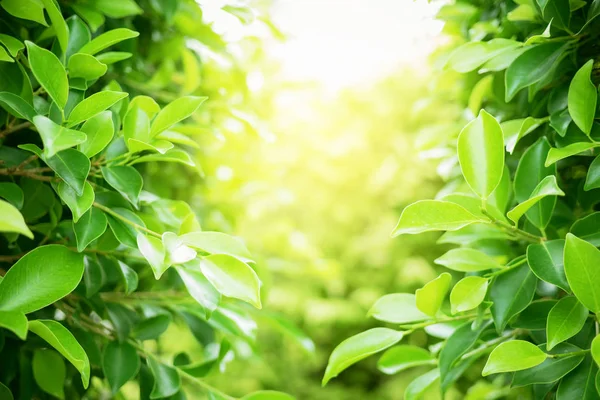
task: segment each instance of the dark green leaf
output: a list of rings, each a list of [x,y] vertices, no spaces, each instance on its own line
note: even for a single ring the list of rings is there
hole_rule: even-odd
[[[77,250],[81,252],[93,241],[101,236],[106,231],[107,223],[107,219],[103,212],[97,209],[92,207],[85,213],[82,216],[78,221],[73,223],[73,227],[77,242]]]
[[[539,384],[552,383],[557,381],[575,368],[585,359],[583,354],[569,356],[558,358],[552,358],[548,357],[544,362],[532,368],[516,372],[513,377],[511,385],[514,387],[524,386],[534,384]],[[567,343],[560,343],[549,353],[554,355],[568,353],[577,352],[581,350],[577,347]],[[540,350],[543,350],[542,345],[539,345]]]
[[[577,367],[561,380],[556,396],[556,400],[569,400],[573,399],[582,400],[594,400],[598,399],[598,394],[595,387],[595,379],[598,369],[589,354]]]
[[[103,351],[102,362],[103,371],[113,394],[116,394],[123,385],[128,381],[134,378],[137,374],[140,368],[140,358],[135,348],[128,343],[121,343],[113,341],[107,344]]]
[[[64,182],[74,190],[77,196],[83,196],[87,178],[91,167],[91,164],[89,158],[78,150],[69,148],[56,153],[53,157],[45,158],[45,162],[64,180]]]
[[[600,312],[600,280],[597,278],[600,271],[597,267],[600,263],[600,250],[596,249],[593,245],[569,233],[567,233],[564,254],[564,266],[567,279],[572,290],[579,301],[592,312]]]
[[[537,284],[537,278],[531,271],[528,265],[523,265],[500,275],[492,282],[490,292],[490,298],[493,302],[491,310],[494,321],[498,332],[501,332],[512,317],[527,307],[533,298]]]
[[[171,396],[179,391],[181,384],[181,379],[176,369],[158,361],[153,357],[147,357],[147,363],[151,370],[154,377],[154,385],[149,398],[154,399]]]
[[[139,197],[143,184],[143,179],[137,170],[130,166],[113,166],[111,167],[102,167],[101,171],[104,178],[107,182],[109,184],[126,198],[130,202],[137,207],[139,201]]]
[[[539,279],[557,286],[570,293],[570,288],[568,284],[564,270],[563,256],[564,240],[552,240],[550,241],[545,241],[539,244],[532,244],[527,247],[527,261],[532,271]]]

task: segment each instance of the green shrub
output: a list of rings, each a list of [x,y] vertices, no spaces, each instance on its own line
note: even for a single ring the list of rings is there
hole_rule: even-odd
[[[240,239],[218,232],[202,231],[196,214],[186,202],[160,197],[147,189],[159,187],[162,193],[172,191],[180,174],[196,180],[203,174],[196,161],[194,136],[243,107],[245,74],[228,51],[228,42],[203,21],[202,10],[194,0],[104,1],[2,0],[0,14],[0,227],[0,399],[61,398],[105,398],[116,394],[129,381],[137,381],[141,398],[185,398],[184,386],[192,398],[230,399],[234,398],[207,384],[203,377],[222,368],[236,352],[251,353],[256,327],[254,308],[261,308],[261,282],[253,266],[252,257]],[[198,341],[189,352],[174,354],[163,350],[165,338],[170,342],[194,336]],[[221,74],[215,72],[216,61],[199,56],[198,48],[224,58],[233,66]],[[256,16],[252,9],[230,5],[223,8],[246,24]],[[157,163],[169,176],[160,182],[144,167]],[[275,392],[258,392],[243,398],[290,398]],[[137,397],[135,385],[129,384],[120,392],[127,398]],[[200,81],[204,73],[214,78],[208,85]]]
[[[324,384],[354,363],[366,357],[385,350],[378,363],[379,370],[389,375],[414,367],[422,367],[424,373],[406,388],[405,399],[415,399],[424,395],[430,387],[438,386],[443,394],[456,398],[551,398],[575,400],[600,398],[595,382],[600,382],[597,364],[600,360],[597,314],[600,310],[600,213],[595,211],[600,200],[600,155],[600,124],[595,122],[598,101],[597,47],[600,7],[599,1],[540,0],[508,1],[461,1],[442,7],[438,17],[446,22],[445,32],[461,45],[445,55],[445,69],[436,82],[441,86],[452,71],[465,74],[461,82],[468,122],[460,132],[446,131],[438,139],[439,147],[453,150],[441,161],[448,183],[435,200],[421,200],[405,208],[392,236],[444,230],[439,242],[441,246],[455,245],[435,262],[449,269],[414,293],[394,293],[383,296],[373,305],[369,316],[391,325],[367,330],[342,342],[332,353],[323,379]],[[396,345],[405,337],[422,328],[429,336],[427,349],[408,345]]]

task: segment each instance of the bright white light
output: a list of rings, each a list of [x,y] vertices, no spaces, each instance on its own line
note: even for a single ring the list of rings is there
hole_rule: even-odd
[[[435,47],[443,24],[433,18],[440,6],[439,2],[430,3],[424,0],[276,0],[272,16],[276,25],[290,36],[287,42],[275,44],[270,53],[283,64],[285,77],[294,80],[315,80],[332,89],[366,83],[394,72],[399,66],[408,64],[421,68],[426,68],[426,57]]]

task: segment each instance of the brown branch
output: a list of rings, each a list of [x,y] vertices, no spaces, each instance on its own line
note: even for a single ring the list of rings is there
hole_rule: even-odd
[[[11,134],[20,130],[28,128],[32,125],[30,122],[23,122],[23,123],[12,126],[9,125],[5,130],[0,131],[0,139],[2,139]]]

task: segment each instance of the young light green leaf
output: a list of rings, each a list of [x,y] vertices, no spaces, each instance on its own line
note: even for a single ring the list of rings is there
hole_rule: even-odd
[[[83,256],[71,251],[62,245],[45,245],[34,249],[17,261],[9,270],[0,284],[0,311],[19,311],[26,314],[36,311],[53,303],[73,291],[82,278],[84,268]]]
[[[418,377],[411,382],[406,388],[404,395],[404,400],[417,400],[422,398],[425,393],[434,383],[440,379],[440,371],[436,368]]]
[[[596,364],[600,365],[600,335],[596,335],[592,341],[590,351],[593,358],[596,363]]]
[[[570,290],[564,270],[563,256],[564,240],[552,240],[550,241],[545,241],[539,244],[532,244],[527,247],[527,261],[532,271],[539,279],[557,286],[569,293]]]
[[[169,265],[173,265],[182,264],[194,259],[197,254],[197,252],[183,243],[181,239],[175,234],[171,232],[165,232],[162,236],[162,240],[166,255],[165,262]]]
[[[576,142],[560,148],[551,148],[548,154],[547,158],[545,162],[545,166],[549,166],[565,158],[585,152],[585,155],[593,155],[592,153],[587,151],[599,146],[600,144],[593,142]]]
[[[53,0],[41,0],[44,6],[52,24],[53,29],[59,44],[63,52],[66,53],[68,45],[69,37],[69,31],[66,22],[63,17],[61,11]]]
[[[115,44],[125,40],[139,36],[139,33],[126,28],[118,28],[106,32],[98,36],[81,48],[79,51],[81,53],[93,55]]]
[[[441,273],[438,277],[431,281],[421,288],[416,290],[415,295],[417,308],[423,313],[432,316],[432,317],[436,315],[441,307],[450,287],[452,276],[448,273]]]
[[[491,310],[492,315],[498,332],[501,332],[512,317],[522,311],[531,303],[537,286],[537,278],[531,271],[527,264],[522,266],[512,269],[500,275],[492,282],[490,290],[490,299],[493,303]]]
[[[83,196],[86,182],[91,166],[89,158],[78,150],[69,148],[56,153],[53,157],[43,157],[45,162],[60,176],[67,185],[73,189],[77,196]]]
[[[481,198],[486,199],[500,183],[504,168],[504,140],[502,130],[496,119],[484,110],[481,110],[479,116],[464,127],[458,138],[458,156],[463,175],[471,189]]]
[[[211,254],[227,254],[239,258],[245,262],[250,261],[251,255],[242,240],[236,237],[219,232],[202,231],[200,232],[192,232],[179,236],[183,243],[204,252]]]
[[[547,332],[547,349],[550,350],[560,343],[576,335],[583,327],[590,312],[578,301],[576,297],[569,296],[561,299],[556,304],[551,310],[548,316],[546,334]]]
[[[218,291],[225,296],[239,299],[247,302],[260,309],[261,305],[260,292],[261,282],[254,270],[249,266],[235,257],[223,254],[215,254],[203,258],[200,267],[203,274]]]
[[[77,78],[81,78],[87,81],[98,79],[106,73],[107,69],[107,65],[103,63],[95,57],[91,55],[82,53],[76,53],[69,58],[68,65],[68,71],[70,79]]]
[[[36,349],[33,353],[32,366],[33,376],[37,385],[45,392],[60,399],[65,399],[64,391],[64,387],[66,376],[66,367],[63,358],[55,351],[48,349]]]
[[[435,365],[436,361],[434,357],[426,350],[417,346],[407,345],[398,345],[387,350],[378,361],[377,366],[380,371],[386,374],[391,375],[413,367],[429,365]]]
[[[80,129],[84,133],[87,135],[87,140],[78,146],[79,150],[89,158],[101,152],[112,140],[114,133],[114,126],[112,118],[112,113],[109,111],[104,111],[87,120]]]
[[[222,296],[201,272],[200,267],[201,260],[194,260],[182,267],[177,267],[176,269],[188,292],[204,309],[207,319],[218,306]]]
[[[137,242],[139,250],[148,262],[152,269],[155,277],[158,281],[162,275],[170,266],[165,260],[166,254],[165,248],[161,240],[155,237],[148,236],[140,232],[137,236]]]
[[[399,221],[392,234],[393,237],[403,234],[416,234],[424,232],[444,230],[447,231],[454,231],[477,222],[484,222],[486,221],[474,215],[461,206],[452,202],[433,200],[420,200],[406,207],[401,214]]]
[[[101,170],[103,176],[107,183],[110,185],[120,193],[130,202],[136,207],[138,206],[139,198],[143,184],[143,178],[136,169],[130,166],[111,166],[109,167],[102,167]]]
[[[396,293],[383,296],[377,300],[368,313],[368,315],[378,320],[396,324],[403,324],[426,320],[430,318],[430,317],[419,310],[416,304],[416,297],[414,294],[406,293]]]
[[[564,192],[558,187],[555,176],[551,175],[544,178],[536,187],[531,194],[530,198],[514,207],[514,208],[507,213],[508,218],[516,224],[518,224],[519,219],[532,207],[542,199],[547,196],[565,196]]]
[[[468,248],[455,248],[457,249],[452,249],[434,261],[437,264],[442,265],[452,270],[464,272],[473,272],[491,269],[501,268],[502,266],[491,257],[479,250]]]
[[[0,200],[0,215],[2,215],[2,219],[0,221],[0,232],[15,232],[23,235],[33,240],[34,236],[28,227],[20,211],[11,204],[3,200]]]
[[[91,208],[95,198],[94,190],[90,184],[86,181],[82,195],[78,196],[74,189],[66,184],[67,183],[61,181],[58,185],[57,191],[60,197],[70,209],[73,215],[73,222],[77,223],[81,216]]]
[[[128,59],[132,57],[132,53],[126,52],[108,52],[100,54],[95,58],[99,61],[104,64],[109,65]]]
[[[75,146],[83,143],[87,140],[87,136],[81,132],[63,127],[55,123],[50,118],[39,115],[34,117],[33,121],[41,137],[44,144],[44,153],[47,158],[54,156],[58,152]]]
[[[268,390],[263,390],[261,391],[255,392],[247,395],[241,398],[241,400],[296,400],[296,398],[286,393]]]
[[[529,342],[521,340],[513,340],[502,343],[492,351],[481,375],[486,376],[498,373],[518,371],[534,367],[540,364],[546,360],[547,355],[535,345]]]
[[[130,162],[130,165],[132,165],[143,162],[170,162],[179,163],[194,167],[196,165],[189,154],[183,150],[174,148],[167,151],[163,154],[154,154],[144,155]]]
[[[595,116],[598,91],[591,80],[591,76],[594,62],[592,58],[580,68],[574,76],[570,84],[568,94],[568,109],[572,119],[575,123],[585,134],[589,136],[591,131]]]
[[[322,382],[323,386],[325,385],[333,378],[353,364],[371,355],[384,350],[400,341],[403,337],[403,332],[385,328],[374,328],[346,339],[335,348],[330,356]]]
[[[28,53],[28,59],[34,76],[59,108],[62,110],[66,107],[69,91],[67,74],[59,59],[51,52],[38,46],[34,43],[29,41],[25,41]]]
[[[28,328],[28,324],[27,319],[24,313],[17,311],[0,311],[0,328],[8,329],[14,333],[18,337],[22,340],[26,340]]]
[[[44,26],[48,26],[45,19],[43,3],[37,0],[3,0],[0,4],[8,13],[18,18],[22,18],[36,22]]]
[[[98,238],[106,231],[107,223],[107,219],[103,212],[96,208],[92,207],[82,215],[78,221],[73,223],[73,228],[77,243],[77,248],[78,252],[82,252],[90,243]]]
[[[135,0],[124,0],[117,2],[110,0],[95,0],[93,3],[98,10],[102,10],[102,13],[111,18],[123,18],[125,17],[143,13],[143,11],[138,5]]]
[[[564,267],[568,283],[576,297],[586,308],[595,313],[600,312],[600,279],[598,279],[600,271],[597,267],[600,263],[600,251],[593,245],[577,237],[570,233],[566,234],[566,240],[564,252]]]
[[[585,359],[583,354],[567,356],[566,353],[576,353],[582,351],[578,347],[568,343],[561,343],[549,353],[553,355],[566,354],[556,358],[548,357],[544,362],[530,369],[518,371],[514,374],[511,386],[516,387],[524,386],[534,384],[553,384],[574,369]],[[544,345],[537,346],[543,351]]]
[[[167,397],[174,395],[179,391],[181,384],[181,379],[176,369],[170,366],[157,361],[154,357],[147,357],[147,363],[151,370],[154,377],[154,385],[150,397],[151,399],[155,399]]]
[[[150,136],[154,137],[175,124],[191,116],[208,97],[185,96],[174,100],[162,109],[155,118],[152,123]]]
[[[459,281],[453,288],[450,295],[451,308],[453,314],[473,309],[479,306],[483,301],[487,292],[488,284],[488,280],[478,276],[468,276]]]
[[[70,331],[61,324],[53,320],[35,320],[29,322],[29,330],[39,336],[47,342],[66,358],[80,373],[84,388],[88,388],[90,377],[90,365],[88,357],[86,353]]]
[[[128,96],[128,93],[111,91],[101,91],[86,98],[75,106],[69,115],[67,127],[72,127],[95,116],[101,112],[107,109],[122,99]]]
[[[517,143],[525,136],[532,132],[542,124],[544,123],[544,119],[528,117],[525,118],[506,121],[500,124],[503,131],[506,148],[507,151],[512,154]]]
[[[140,368],[140,358],[135,348],[130,344],[126,342],[121,343],[117,341],[111,341],[105,346],[102,357],[102,368],[105,376],[109,384],[112,393],[116,394],[123,385],[128,381],[134,378],[137,374]]]

